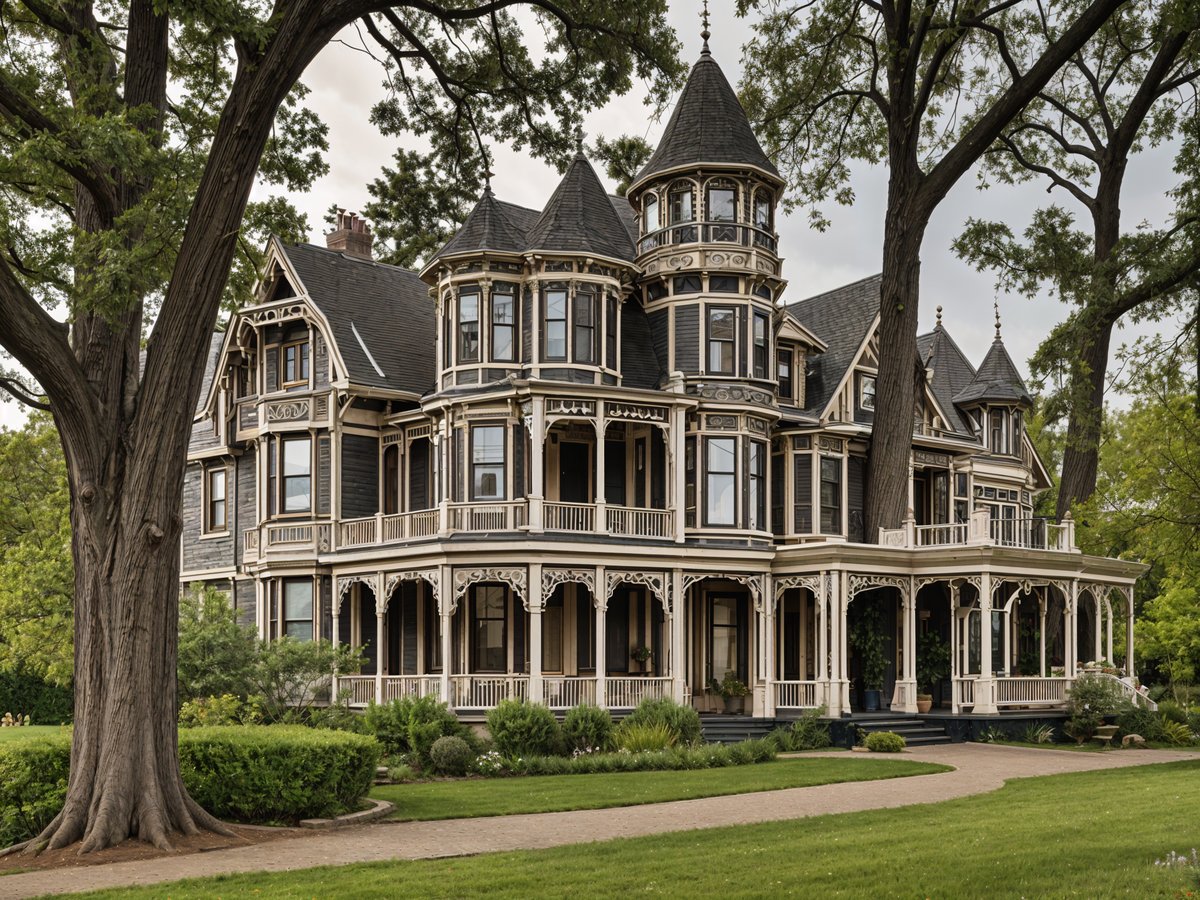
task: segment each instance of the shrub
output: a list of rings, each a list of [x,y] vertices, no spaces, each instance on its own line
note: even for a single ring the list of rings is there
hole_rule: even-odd
[[[455,735],[446,735],[436,739],[431,746],[430,755],[433,770],[439,774],[454,776],[461,776],[465,774],[474,757],[472,750],[465,740]]]
[[[1181,746],[1190,745],[1195,741],[1195,737],[1188,725],[1166,718],[1162,723],[1162,739],[1168,743]]]
[[[1119,727],[1121,736],[1136,734],[1141,736],[1148,741],[1160,741],[1164,739],[1163,730],[1163,720],[1156,712],[1140,707],[1132,707],[1119,715],[1116,723]]]
[[[487,713],[487,727],[496,750],[504,757],[513,757],[561,754],[563,747],[561,729],[553,714],[546,706],[528,703],[514,699],[505,699]]]
[[[70,758],[70,735],[65,733],[60,736],[34,738],[0,746],[0,849],[24,841],[39,834],[58,813],[65,800]]]
[[[757,763],[769,761],[775,757],[775,749],[768,740],[751,740],[731,745],[712,744],[636,753],[622,752],[579,755],[573,758],[535,756],[524,758],[516,768],[521,774],[534,775],[593,774],[641,771],[695,770]],[[505,768],[499,771],[484,772],[480,768],[481,774],[512,774],[513,769]]]
[[[335,671],[343,674],[360,671],[362,664],[361,652],[346,645],[335,647],[328,641],[301,641],[286,637],[260,644],[250,683],[251,693],[261,696],[265,721],[271,722],[303,722],[309,718],[312,710],[330,699],[330,675]]]
[[[181,770],[189,793],[200,805],[218,817],[250,822],[293,822],[304,818],[333,816],[355,808],[370,789],[380,754],[380,744],[368,736],[291,726],[200,727],[181,731],[179,741]]]
[[[701,742],[701,724],[699,714],[690,705],[681,705],[668,698],[656,699],[649,698],[642,701],[636,709],[622,723],[643,724],[664,724],[674,733],[676,744],[683,745],[695,744]]]
[[[1025,743],[1040,744],[1049,744],[1053,742],[1054,736],[1054,730],[1052,726],[1048,724],[1036,725],[1038,724],[1030,724],[1025,730],[1022,737]]]
[[[179,635],[177,663],[177,680],[180,700],[186,701],[229,694],[244,698],[253,692],[253,672],[257,663],[259,644],[255,627],[241,624],[227,594],[197,582],[189,586],[181,593],[179,607]]]
[[[893,732],[874,732],[867,735],[865,742],[867,749],[873,752],[894,753],[902,751],[906,745],[904,737]]]
[[[463,739],[471,747],[475,746],[469,729],[460,723],[445,705],[432,696],[413,697],[409,696],[382,705],[370,704],[360,722],[362,730],[378,739],[388,755],[407,754],[420,766],[427,769],[431,764],[430,749],[440,737],[453,735]]]
[[[0,713],[10,712],[15,716],[29,716],[32,724],[39,725],[69,724],[73,717],[73,690],[43,680],[35,676],[18,672],[0,672]]]
[[[593,705],[585,704],[573,708],[568,711],[562,725],[563,736],[568,750],[578,752],[610,751],[614,746],[614,723],[609,711]]]
[[[1075,680],[1068,692],[1068,709],[1071,715],[1063,729],[1080,744],[1090,740],[1106,717],[1120,715],[1131,707],[1131,703],[1124,695],[1118,682],[1112,679],[1090,674],[1083,674]]]
[[[832,742],[829,725],[823,718],[827,708],[822,706],[816,709],[806,711],[789,726],[779,728],[772,732],[771,739],[778,751],[799,751],[825,748],[831,746]]]
[[[261,710],[256,697],[245,701],[231,694],[225,694],[218,697],[208,697],[185,701],[179,711],[179,725],[184,728],[210,726],[221,726],[247,724],[257,724],[261,719]]]
[[[634,753],[662,751],[676,744],[676,735],[665,722],[635,722],[627,720],[615,729],[616,745],[622,750]]]
[[[1187,722],[1187,711],[1181,704],[1174,700],[1170,699],[1162,699],[1158,705],[1158,713],[1164,720],[1171,721],[1183,724]]]

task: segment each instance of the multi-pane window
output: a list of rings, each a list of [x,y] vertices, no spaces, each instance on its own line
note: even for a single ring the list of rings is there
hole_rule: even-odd
[[[1011,451],[1012,455],[1020,455],[1022,447],[1023,425],[1023,419],[1021,410],[1014,410],[1012,414],[1011,441]]]
[[[645,195],[643,199],[643,234],[649,234],[659,228],[659,202],[657,193],[650,192]]]
[[[507,653],[505,640],[506,622],[506,594],[504,586],[477,585],[472,587],[472,672],[505,672],[507,668]]]
[[[567,291],[563,289],[552,289],[545,292],[545,325],[544,332],[545,338],[544,357],[548,360],[567,360]]]
[[[580,287],[576,292],[574,299],[574,362],[589,364],[595,362],[596,305],[594,292],[589,288]]]
[[[766,511],[766,466],[767,444],[753,440],[749,445],[749,460],[748,509],[749,518],[748,527],[752,530],[767,530]]]
[[[736,456],[737,440],[733,438],[708,438],[706,442],[706,481],[705,485],[706,503],[706,525],[736,525]]]
[[[461,293],[459,299],[459,339],[458,362],[478,362],[480,350],[479,341],[479,312],[480,308],[479,295],[475,293]]]
[[[491,320],[492,324],[491,343],[491,358],[497,361],[513,361],[515,357],[515,297],[511,283],[494,287],[491,302]]]
[[[687,223],[694,221],[693,198],[693,190],[690,184],[675,185],[670,190],[668,199],[669,209],[669,220],[671,224]]]
[[[777,371],[778,391],[780,398],[789,401],[794,398],[793,385],[793,351],[789,349],[779,349],[777,353]]]
[[[733,375],[735,364],[736,332],[736,309],[728,307],[709,307],[708,312],[708,370],[709,374]]]
[[[308,384],[310,368],[310,350],[308,341],[301,341],[285,344],[281,348],[280,370],[282,374],[284,387],[303,385]]]
[[[729,222],[736,221],[737,203],[737,193],[735,188],[721,186],[719,187],[710,187],[707,192],[707,220],[715,222]]]
[[[753,207],[753,224],[758,228],[767,231],[771,231],[771,222],[772,206],[770,196],[765,192],[760,190],[755,195]]]
[[[283,635],[300,641],[311,641],[313,637],[313,583],[311,579],[288,579],[283,582],[282,600],[283,608]]]
[[[863,410],[875,410],[876,380],[874,376],[864,375],[861,378],[860,405]]]
[[[474,426],[471,430],[471,500],[503,500],[505,496],[505,427],[489,425],[487,426]]]
[[[311,439],[307,436],[282,439],[281,445],[283,485],[283,500],[282,509],[284,513],[308,512],[312,509],[311,480]]]
[[[617,365],[618,310],[617,299],[611,292],[606,295],[606,358],[604,362],[609,368],[616,369]]]
[[[228,530],[227,507],[227,468],[223,467],[209,469],[206,474],[207,482],[206,489],[207,497],[205,530],[209,532],[223,532]]]
[[[842,492],[841,488],[842,474],[842,462],[841,458],[820,457],[820,494],[821,516],[821,532],[825,534],[840,534],[842,529],[841,520]]]
[[[1004,410],[995,409],[990,411],[989,418],[990,450],[995,453],[1002,454],[1007,453],[1006,438],[1006,415]]]
[[[753,378],[765,379],[767,375],[768,347],[768,336],[769,320],[766,315],[755,313],[753,321]]]

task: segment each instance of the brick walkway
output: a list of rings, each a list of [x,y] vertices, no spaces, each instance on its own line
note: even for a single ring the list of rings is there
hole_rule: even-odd
[[[701,828],[734,825],[935,802],[992,791],[1011,778],[1126,767],[1200,758],[1200,754],[1183,751],[1131,751],[1100,753],[1028,749],[970,743],[914,749],[906,758],[953,765],[953,772],[875,782],[845,783],[639,806],[633,817],[623,808],[411,823],[385,823],[297,837],[258,845],[153,860],[24,873],[0,878],[0,898],[22,897],[157,883],[226,873],[292,870],[322,865],[453,856],[554,846]]]

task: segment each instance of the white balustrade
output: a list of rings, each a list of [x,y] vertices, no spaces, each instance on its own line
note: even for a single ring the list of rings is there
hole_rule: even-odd
[[[456,531],[475,532],[513,531],[525,525],[525,501],[514,502],[451,504],[449,508],[451,529]]]
[[[997,707],[1057,707],[1065,705],[1067,692],[1071,680],[1063,677],[1028,677],[1020,676],[995,679],[995,702]]]
[[[259,549],[259,533],[258,529],[248,529],[243,532],[243,548],[246,556],[257,556]]]
[[[277,547],[286,545],[305,544],[311,544],[314,536],[313,523],[301,524],[268,525],[266,529],[267,533],[266,547]]]
[[[615,535],[661,538],[672,537],[673,513],[668,510],[614,506],[608,506],[606,519],[608,532]]]
[[[347,694],[349,702],[352,706],[363,707],[375,701],[376,695],[376,680],[374,676],[340,676],[338,680],[339,694]]]
[[[546,705],[553,709],[569,709],[584,704],[595,704],[596,679],[589,677],[543,676],[543,692]]]
[[[920,525],[915,527],[916,545],[920,547],[957,545],[966,544],[968,539],[968,526],[964,524],[940,524],[936,525]]]
[[[1099,677],[1112,680],[1118,684],[1121,691],[1127,699],[1137,706],[1141,706],[1152,711],[1157,711],[1159,705],[1139,690],[1128,680],[1109,673],[1099,672],[1087,673],[1092,677]]]
[[[816,681],[780,681],[774,682],[775,704],[776,709],[813,709],[819,707],[824,701],[824,685]]]
[[[479,709],[489,709],[495,707],[502,700],[510,698],[515,699],[527,699],[529,677],[524,675],[452,675],[450,680],[453,704],[454,708]]]
[[[547,502],[543,504],[544,518],[544,527],[548,530],[579,532],[593,532],[595,528],[595,508],[594,504],[554,502]]]
[[[383,698],[385,702],[407,697],[420,697],[431,696],[441,700],[441,675],[409,675],[407,676],[383,676]]]
[[[376,528],[377,521],[375,517],[341,521],[338,526],[338,546],[342,548],[370,545],[377,543],[378,539]]]
[[[970,706],[975,706],[975,688],[976,682],[974,678],[954,678],[953,682],[954,702],[957,707]]]
[[[606,682],[606,703],[609,708],[623,709],[636,707],[646,698],[658,699],[671,697],[673,681],[671,677],[607,677]]]

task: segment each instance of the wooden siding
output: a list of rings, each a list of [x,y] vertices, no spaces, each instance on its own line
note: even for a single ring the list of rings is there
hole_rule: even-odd
[[[239,565],[243,562],[244,547],[240,536],[244,530],[257,527],[257,509],[256,500],[257,490],[256,445],[250,442],[240,457],[236,459],[236,508],[233,520],[230,524],[236,560]]]
[[[202,539],[202,521],[204,513],[203,492],[204,467],[197,463],[189,464],[185,472],[183,494],[182,571],[201,571],[235,566],[232,536],[214,537]]]
[[[670,371],[669,356],[669,311],[664,309],[651,313],[648,317],[652,343],[657,358],[662,366]]]
[[[675,308],[675,357],[673,370],[681,371],[687,374],[697,374],[700,369],[699,357],[700,347],[700,326],[699,307],[694,304]]]
[[[316,508],[317,515],[326,515],[330,514],[332,497],[331,486],[332,465],[331,460],[331,438],[327,433],[317,437]]]
[[[346,433],[342,438],[341,457],[341,517],[348,519],[373,515],[378,511],[379,477],[378,438]]]

